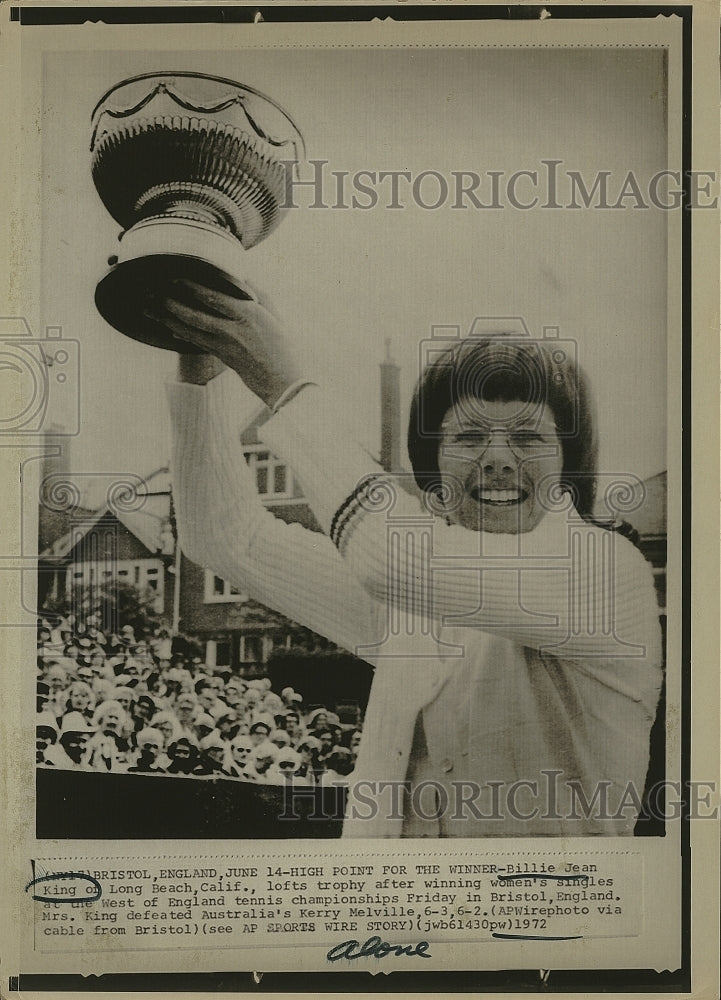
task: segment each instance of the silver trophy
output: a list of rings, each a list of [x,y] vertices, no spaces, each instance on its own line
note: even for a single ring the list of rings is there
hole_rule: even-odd
[[[215,290],[246,299],[253,297],[243,286],[243,252],[260,242],[278,225],[290,200],[289,186],[304,155],[303,138],[290,117],[275,102],[249,87],[223,78],[188,72],[148,73],[122,81],[105,94],[92,112],[92,177],[106,209],[123,228],[118,253],[108,258],[111,268],[96,286],[95,305],[106,321],[128,337],[159,347],[178,351],[178,342],[163,325],[144,316],[144,308],[161,285],[173,278],[189,278]],[[182,349],[192,354],[197,349],[187,343]]]

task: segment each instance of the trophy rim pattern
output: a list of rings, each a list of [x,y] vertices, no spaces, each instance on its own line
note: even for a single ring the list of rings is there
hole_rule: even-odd
[[[291,142],[296,149],[296,162],[300,162],[306,155],[305,141],[295,121],[283,107],[265,93],[251,86],[228,78],[206,73],[187,71],[152,71],[123,79],[107,90],[96,104],[91,114],[91,121],[94,125],[90,147],[93,151],[97,140],[98,120],[100,114],[107,114],[116,119],[127,117],[142,109],[156,94],[151,93],[134,107],[121,112],[114,112],[108,109],[101,110],[102,106],[114,92],[127,85],[156,78],[171,77],[200,79],[223,84],[265,101],[283,116],[292,128],[296,137],[281,141],[276,141],[262,131],[248,113],[244,106],[243,111],[257,134],[271,145],[280,146]],[[191,106],[187,107],[181,98],[166,87],[166,92],[188,110],[208,113],[222,110],[234,102],[222,103],[215,108],[207,108]],[[298,156],[298,144],[301,148]]]
[[[260,242],[275,229],[285,211],[280,206],[284,183],[279,161],[259,148],[247,131],[228,124],[187,115],[141,119],[136,115],[116,122],[114,128],[104,132],[93,148],[92,175],[99,195],[110,215],[126,230],[156,211],[141,211],[140,206],[151,191],[173,193],[185,198],[191,185],[197,180],[199,190],[213,193],[213,201],[228,199],[222,225],[230,230],[246,249]],[[109,173],[108,163],[114,164],[127,139],[144,137],[157,140],[169,135],[179,135],[178,128],[189,129],[186,151],[192,150],[191,162],[208,145],[231,142],[237,149],[232,168],[216,175],[213,184],[195,176],[193,165],[181,157],[183,167],[174,179],[154,169],[150,178],[144,170],[134,172],[118,186],[110,182],[114,172]]]

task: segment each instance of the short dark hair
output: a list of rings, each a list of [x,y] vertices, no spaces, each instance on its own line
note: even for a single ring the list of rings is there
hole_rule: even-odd
[[[594,406],[588,380],[567,349],[554,348],[554,342],[531,340],[525,342],[499,335],[482,338],[468,338],[439,355],[423,372],[416,386],[411,405],[408,434],[408,451],[416,482],[423,492],[441,493],[441,482],[438,455],[442,421],[449,409],[470,398],[485,401],[515,401],[548,406],[553,414],[562,448],[561,486],[571,492],[577,512],[586,519],[591,519],[595,497],[598,449]]]

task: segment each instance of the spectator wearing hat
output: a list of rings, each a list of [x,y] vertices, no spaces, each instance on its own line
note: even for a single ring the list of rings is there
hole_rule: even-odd
[[[132,626],[128,624],[126,624],[121,627],[118,637],[120,644],[127,647],[136,644],[136,640],[134,630]]]
[[[97,707],[93,720],[93,725],[97,731],[93,737],[89,749],[89,761],[96,770],[114,772],[123,772],[127,770],[128,759],[130,746],[128,740],[131,723],[121,705],[115,701],[105,701]]]
[[[170,762],[167,756],[167,747],[182,735],[179,721],[173,712],[168,710],[160,710],[153,718],[151,727],[159,732],[162,738],[162,758],[158,761],[159,765],[166,769]]]
[[[80,655],[80,650],[77,639],[73,638],[63,646],[62,657],[58,660],[68,673],[75,673],[77,662]]]
[[[246,769],[249,764],[251,755],[253,748],[253,743],[248,735],[238,734],[230,741],[229,747],[226,748],[225,770],[228,776],[238,778],[247,778]]]
[[[132,724],[127,714],[120,703],[113,700],[103,702],[97,706],[93,719],[93,725],[100,732],[114,733],[123,738],[127,738],[130,733]]]
[[[295,746],[299,743],[303,736],[303,730],[300,724],[300,714],[296,708],[292,707],[286,710],[283,717],[283,722],[285,729],[289,736],[291,745]]]
[[[249,779],[258,783],[269,784],[269,776],[272,776],[271,769],[277,760],[279,751],[271,742],[267,739],[255,746],[251,754],[251,758],[247,770]]]
[[[210,668],[206,666],[209,685],[215,690],[219,698],[223,701],[223,697],[225,685],[225,680],[220,672],[215,672],[216,668]]]
[[[333,742],[333,746],[338,746],[342,745],[343,729],[339,722],[332,720],[337,720],[337,716],[332,715],[328,723],[326,728],[330,730]]]
[[[164,738],[166,747],[171,742],[175,740],[181,735],[179,722],[175,713],[170,710],[164,709],[157,712],[152,719],[152,727],[159,730],[162,734]]]
[[[198,762],[198,748],[193,740],[186,736],[181,736],[167,747],[167,752],[170,762],[166,770],[168,774],[191,775]]]
[[[90,657],[96,648],[95,644],[90,639],[85,636],[81,636],[76,639],[77,646],[79,651],[78,659],[83,659],[84,662],[89,663]]]
[[[196,653],[190,657],[189,661],[184,656],[184,660],[188,663],[188,668],[194,678],[196,678],[205,675],[205,665],[201,656]]]
[[[328,758],[327,758],[325,770],[321,775],[319,783],[323,786],[334,785],[349,785],[348,777],[352,772],[354,768],[354,761],[350,750],[342,747],[336,746]]]
[[[211,733],[215,730],[215,720],[206,713],[200,713],[196,718],[194,724],[194,733],[199,743]]]
[[[306,727],[308,731],[324,729],[328,721],[328,710],[323,706],[319,706],[312,710],[308,715],[306,721]]]
[[[258,687],[256,686],[254,681],[249,681],[247,689],[245,693],[245,700],[248,707],[248,711],[252,714],[256,709],[260,702],[262,697],[262,693]]]
[[[291,740],[289,734],[283,729],[277,728],[270,733],[268,738],[278,749],[283,750],[291,747]]]
[[[88,755],[90,735],[86,733],[76,732],[67,732],[60,735],[58,748],[61,753],[61,760],[54,760],[57,766],[65,770],[76,770],[89,771],[94,770],[88,761]]]
[[[232,677],[224,684],[224,699],[227,704],[234,709],[238,709],[240,705],[244,705],[244,697],[247,687],[245,683],[241,678],[236,677]]]
[[[160,762],[163,751],[163,734],[149,725],[147,729],[143,729],[136,735],[137,747],[137,753],[135,757],[135,763],[128,768],[128,773],[159,774],[165,774],[165,769]]]
[[[177,696],[173,706],[174,711],[180,727],[180,733],[184,736],[194,738],[196,735],[194,727],[195,718],[201,713],[195,694],[191,692],[181,692]]]
[[[267,740],[274,727],[271,721],[264,719],[258,719],[251,724],[249,731],[249,735],[253,743],[254,747],[257,747]]]
[[[62,649],[66,642],[71,638],[72,631],[66,619],[59,618],[56,622],[45,621],[50,626],[51,636],[51,643],[59,655],[62,653]]]
[[[107,644],[107,638],[100,630],[98,626],[100,621],[94,616],[89,616],[86,620],[86,627],[85,634],[95,646],[100,647],[104,649]]]
[[[281,699],[286,708],[297,708],[298,704],[302,703],[303,700],[301,695],[296,692],[291,686],[286,686],[281,692]]]
[[[79,712],[84,715],[87,719],[91,719],[94,712],[96,701],[95,695],[90,686],[81,680],[78,680],[71,683],[66,692],[67,696],[65,706],[66,712]]]
[[[288,785],[305,785],[309,784],[308,779],[297,774],[301,761],[300,755],[290,747],[286,746],[279,748],[277,760],[269,772],[267,780],[269,784]]]
[[[275,716],[270,712],[262,710],[259,706],[252,714],[251,721],[254,723],[260,721],[267,723],[270,727],[272,731],[278,727]]]
[[[267,691],[263,697],[260,706],[262,711],[274,717],[282,715],[285,708],[280,696],[271,691]]]
[[[65,706],[65,691],[68,681],[68,676],[67,672],[60,662],[56,662],[49,665],[44,679],[49,689],[49,696],[47,707],[57,718],[64,714]]]
[[[140,694],[135,702],[132,712],[133,726],[136,732],[140,730],[151,723],[156,711],[157,706],[153,698],[147,694]]]
[[[129,683],[131,680],[136,687],[143,675],[142,670],[142,666],[138,660],[130,656],[125,656],[119,672],[116,676],[123,679],[125,683]]]
[[[108,700],[115,700],[119,702],[127,714],[132,718],[132,711],[134,706],[135,696],[133,689],[129,687],[121,685],[114,688],[111,692]]]
[[[353,729],[347,735],[347,744],[354,760],[356,759],[359,751],[362,735],[362,729]]]
[[[317,758],[319,767],[325,768],[327,761],[335,746],[335,735],[333,730],[329,727],[318,728],[313,730],[311,735],[320,741],[321,748]]]
[[[153,664],[153,658],[148,644],[144,639],[140,639],[131,647],[130,652],[131,656],[138,661],[147,672],[151,671]]]
[[[43,721],[36,724],[36,765],[56,766],[52,757],[46,759],[46,753],[48,749],[56,744],[58,737],[58,732],[55,725],[50,725]]]
[[[297,750],[301,760],[300,765],[296,772],[297,776],[304,779],[309,784],[316,784],[318,774],[323,769],[319,767],[318,758],[322,746],[320,741],[312,736],[304,736],[298,745]]]
[[[102,702],[108,700],[114,700],[115,685],[111,681],[99,678],[92,685],[93,694],[95,694],[96,706]]]
[[[55,730],[57,736],[61,724],[54,714],[52,712],[45,710],[36,713],[36,726],[48,726]]]
[[[78,658],[75,671],[75,678],[92,687],[94,679],[94,675],[88,658],[82,656]]]
[[[39,680],[37,682],[36,707],[36,712],[39,714],[47,711],[47,708],[50,696],[50,687],[45,681]]]
[[[52,755],[49,750],[45,758],[50,758],[57,767],[66,770],[80,770],[85,771],[94,770],[88,758],[90,750],[89,743],[93,730],[92,725],[79,713],[68,713],[63,720],[61,731],[57,745],[52,748]]]
[[[94,625],[88,625],[85,632],[85,637],[89,640],[93,647],[98,648],[104,651],[107,641],[103,633]]]
[[[192,773],[197,776],[222,776],[224,772],[225,755],[226,745],[215,729],[200,741],[200,759]]]
[[[123,658],[126,656],[131,644],[134,639],[129,635],[123,635],[122,630],[120,632],[108,635],[104,649],[108,658],[111,662],[118,658]]]
[[[57,646],[52,642],[50,629],[45,625],[38,626],[37,641],[37,655],[43,659],[56,659],[60,652]]]
[[[159,760],[162,753],[163,743],[163,736],[156,728],[148,727],[140,731],[136,736],[138,753],[134,764],[127,768],[128,772],[157,773],[165,773],[165,768],[160,765]]]
[[[195,694],[194,678],[190,670],[185,667],[180,667],[173,668],[179,671],[180,687],[181,692],[187,692]]]
[[[146,683],[148,693],[153,697],[156,702],[161,704],[165,702],[167,691],[167,687],[165,681],[158,670],[156,669],[147,676]]]
[[[115,645],[109,644],[106,648],[106,661],[109,667],[117,674],[122,672],[122,667],[128,654],[128,647],[122,644],[118,641]]]
[[[172,639],[169,630],[163,627],[159,627],[156,631],[155,636],[149,642],[155,656],[160,660],[167,661],[169,663],[172,657]]]
[[[236,713],[233,709],[228,708],[220,715],[216,718],[216,727],[222,738],[225,742],[229,742],[237,735],[239,726]]]
[[[92,653],[89,659],[89,663],[93,676],[94,680],[100,678],[112,681],[115,681],[115,674],[111,666],[109,666],[105,652],[101,648],[96,648]]]
[[[169,705],[175,705],[178,697],[184,690],[192,689],[192,682],[185,687],[186,672],[176,667],[171,667],[168,662],[168,665],[162,672],[166,688],[166,699]]]
[[[196,681],[195,688],[198,700],[204,712],[212,716],[215,720],[227,710],[228,706],[218,698],[218,691],[212,682],[211,678],[204,676]]]

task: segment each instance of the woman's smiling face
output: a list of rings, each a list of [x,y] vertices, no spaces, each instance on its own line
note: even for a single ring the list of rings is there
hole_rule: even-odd
[[[514,534],[532,530],[541,520],[550,507],[549,493],[558,487],[562,469],[562,450],[551,410],[547,405],[531,404],[515,400],[486,401],[465,397],[447,411],[441,426],[442,437],[439,443],[438,463],[442,482],[453,500],[447,504],[449,520],[470,530]]]

